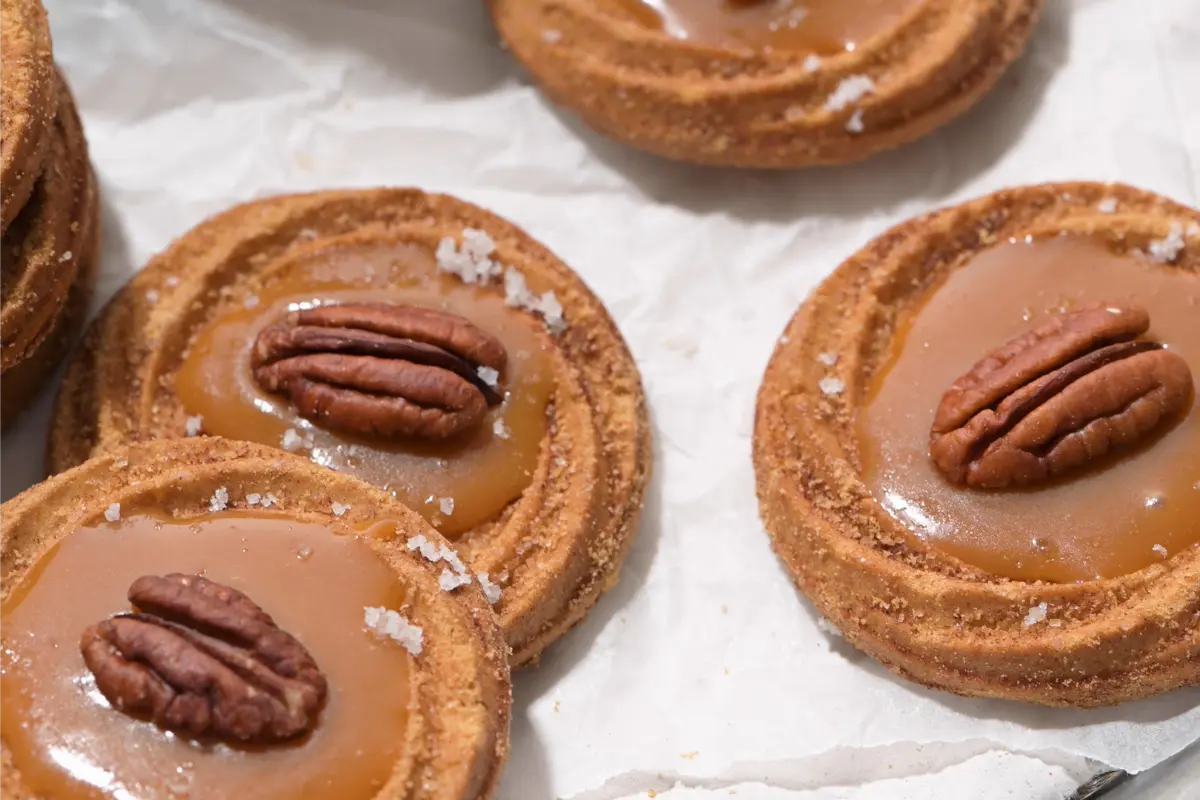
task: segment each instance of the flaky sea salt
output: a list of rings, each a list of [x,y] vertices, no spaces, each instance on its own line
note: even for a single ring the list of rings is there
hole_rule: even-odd
[[[60,262],[65,262],[70,261],[73,256],[73,252],[67,249],[60,257]]]
[[[152,304],[157,303],[159,299],[159,291],[152,289],[146,291],[145,295],[145,299]]]
[[[852,134],[857,134],[862,133],[864,129],[863,116],[863,110],[859,109],[854,112],[845,125],[845,129]]]
[[[486,366],[481,366],[477,368],[477,373],[479,377],[484,383],[493,388],[497,388],[498,384],[499,373],[496,369]]]
[[[369,631],[379,638],[389,638],[399,643],[413,656],[419,656],[423,648],[423,632],[421,628],[412,624],[403,616],[397,612],[383,607],[364,607],[364,624]]]
[[[253,506],[258,504],[262,499],[262,495],[259,493],[251,493],[246,495],[245,501],[248,506]]]
[[[486,572],[481,572],[477,574],[477,578],[485,596],[490,604],[494,605],[500,600],[501,594],[501,588],[497,585],[489,580],[489,574]]]
[[[831,367],[837,364],[838,360],[838,354],[830,352],[822,352],[817,356],[817,360],[825,366]]]
[[[821,58],[815,54],[810,54],[803,60],[802,65],[803,69],[807,72],[815,72],[819,70],[821,66]]]
[[[1167,549],[1160,544],[1154,544],[1151,549],[1162,558],[1166,558],[1169,554]]]
[[[277,499],[272,493],[267,493],[260,501],[261,507],[266,508],[270,507],[273,505],[277,505],[279,501]]]
[[[295,428],[288,428],[281,437],[281,447],[286,450],[292,452],[303,449],[310,449],[314,446],[313,436],[310,431],[303,434],[298,433]]]
[[[1112,214],[1118,209],[1118,202],[1116,198],[1112,197],[1107,197],[1097,203],[1096,208],[1099,212],[1106,214]]]
[[[169,288],[175,287],[179,284],[180,280],[177,276],[173,275],[168,275],[164,280],[164,285]]]
[[[119,503],[112,503],[105,509],[104,516],[107,521],[111,522],[115,522],[119,520],[121,515]]]
[[[185,432],[188,437],[198,436],[202,429],[203,424],[203,420],[201,416],[197,415],[195,416],[189,416],[185,422]]]
[[[257,295],[251,294],[245,297],[243,301],[243,306],[248,309],[256,307],[259,303],[259,299]]]
[[[469,574],[456,572],[449,568],[445,568],[439,576],[439,585],[442,590],[449,592],[453,591],[461,586],[469,584],[471,581]]]
[[[432,563],[445,562],[455,574],[463,574],[467,572],[465,564],[461,560],[456,551],[445,545],[439,545],[420,534],[407,539],[406,546],[409,552],[419,551],[422,556]]]
[[[343,504],[336,502],[331,502],[331,510],[334,516],[340,517],[344,515],[347,511],[351,509],[351,506],[347,504]]]
[[[855,75],[843,79],[834,91],[826,100],[824,104],[825,109],[832,112],[841,111],[875,89],[875,82],[867,75]]]
[[[225,510],[228,506],[229,496],[228,490],[224,487],[218,487],[209,501],[209,508],[211,512],[217,512]]]
[[[1185,248],[1184,229],[1181,223],[1173,222],[1165,239],[1153,241],[1149,244],[1148,251],[1150,257],[1154,260],[1164,264],[1174,262]]]
[[[493,424],[493,433],[497,438],[505,440],[509,439],[511,435],[511,432],[505,423],[503,419],[498,417],[495,420]]]
[[[438,271],[453,273],[467,284],[487,284],[491,278],[499,275],[502,267],[490,258],[495,249],[495,243],[487,233],[477,229],[467,228],[463,230],[461,247],[452,237],[445,237],[440,241],[435,253]]]
[[[1046,619],[1048,607],[1047,603],[1043,602],[1029,609],[1023,621],[1024,627],[1030,627],[1039,623]]]
[[[453,514],[454,508],[454,499],[450,497],[443,497],[438,500],[439,509],[443,515],[449,516]]]
[[[818,383],[818,387],[823,394],[828,395],[837,395],[842,393],[845,389],[845,383],[841,379],[834,377],[824,377]]]
[[[543,41],[549,44],[558,44],[562,39],[562,31],[555,29],[548,28],[541,31],[541,37]]]

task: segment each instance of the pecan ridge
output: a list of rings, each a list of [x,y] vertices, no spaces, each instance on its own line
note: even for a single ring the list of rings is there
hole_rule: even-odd
[[[119,614],[87,628],[80,639],[81,653],[99,688],[115,709],[148,719],[163,728],[189,735],[245,743],[271,743],[293,738],[313,728],[327,691],[326,679],[307,650],[243,593],[196,575],[169,574],[165,576],[143,576],[132,583],[127,596],[140,612]]]
[[[931,431],[930,452],[935,464],[952,482],[990,489],[1029,485],[1046,481],[1140,442],[1165,423],[1180,418],[1192,399],[1193,381],[1186,361],[1157,342],[1132,341],[1149,330],[1149,313],[1138,307],[1103,304],[1055,317],[989,353],[949,387],[936,412]]]
[[[289,313],[283,320],[262,330],[251,351],[251,369],[256,380],[266,391],[286,396],[302,416],[333,430],[379,437],[449,438],[480,423],[489,406],[500,404],[503,396],[480,374],[483,367],[502,374],[508,358],[501,342],[460,316],[432,309],[381,303],[358,303],[318,307]]]

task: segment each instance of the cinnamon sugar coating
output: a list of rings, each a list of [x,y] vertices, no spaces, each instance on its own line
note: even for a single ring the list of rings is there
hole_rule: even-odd
[[[539,291],[552,291],[562,306],[566,327],[554,336],[551,356],[556,382],[547,429],[529,487],[495,518],[463,534],[455,543],[473,572],[505,577],[496,609],[516,664],[525,663],[578,622],[607,588],[614,584],[639,520],[650,464],[650,434],[640,377],[625,344],[603,305],[569,268],[520,229],[479,208],[453,198],[404,189],[376,189],[275,197],[238,206],[205,222],[179,238],[125,286],[90,329],[65,378],[53,415],[47,465],[53,473],[132,441],[184,436],[188,422],[172,380],[197,329],[225,309],[242,307],[273,263],[339,244],[405,241],[435,250],[444,237],[459,238],[467,228],[484,232],[496,243],[495,260],[520,270]],[[488,291],[505,292],[495,280]]]
[[[4,233],[26,203],[41,172],[58,101],[59,80],[53,65],[50,35],[46,13],[39,0],[0,0],[0,49],[3,53],[3,76],[0,82],[0,234]]]
[[[770,361],[758,396],[754,454],[760,512],[775,549],[803,593],[853,643],[900,675],[927,686],[966,695],[1020,700],[1055,706],[1105,706],[1200,683],[1200,548],[1192,547],[1165,561],[1121,577],[1073,584],[1013,581],[989,575],[923,543],[886,512],[863,483],[853,416],[871,374],[881,365],[897,325],[951,271],[988,246],[1011,237],[1051,235],[1061,232],[1099,237],[1116,251],[1146,250],[1184,229],[1193,230],[1170,266],[1200,274],[1200,212],[1124,185],[1070,183],[1013,189],[913,219],[887,231],[841,265],[808,299],[788,326]],[[845,390],[827,394],[818,387],[833,374]],[[1119,201],[1119,213],[1106,215],[1096,208],[1110,197]],[[820,360],[824,353],[838,354],[834,368]]]
[[[415,722],[407,727],[401,756],[386,783],[375,796],[379,800],[484,800],[491,797],[507,755],[511,694],[505,642],[479,588],[461,588],[452,596],[438,587],[439,568],[407,548],[407,539],[420,534],[436,544],[445,543],[421,518],[372,486],[271,448],[213,438],[153,442],[117,449],[29,489],[0,507],[0,532],[5,600],[42,556],[75,530],[103,522],[109,504],[118,503],[122,509],[150,508],[169,516],[192,519],[210,511],[213,494],[224,488],[230,510],[246,507],[246,495],[271,493],[273,509],[299,521],[324,525],[350,533],[374,522],[395,524],[395,536],[362,538],[397,575],[412,597],[410,616],[423,631],[421,657],[412,659]],[[7,744],[3,744],[0,793],[15,800],[30,800],[35,796],[23,782]],[[331,513],[333,503],[346,504],[341,515]]]
[[[920,138],[965,111],[986,93],[1006,67],[1019,55],[1040,11],[1043,0],[925,0],[893,28],[859,44],[855,50],[821,58],[817,66],[803,54],[722,48],[679,40],[635,22],[624,5],[610,0],[490,0],[489,7],[501,38],[551,100],[575,112],[597,131],[630,145],[665,157],[706,164],[766,168],[786,168],[852,162]]]

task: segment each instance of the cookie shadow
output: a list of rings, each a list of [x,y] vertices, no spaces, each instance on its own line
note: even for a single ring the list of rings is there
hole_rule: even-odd
[[[785,222],[799,218],[848,217],[887,210],[918,199],[927,204],[948,200],[989,170],[1009,152],[1032,123],[1057,72],[1067,63],[1070,47],[1070,10],[1067,3],[1049,2],[1023,53],[982,100],[960,117],[921,140],[854,164],[787,171],[756,170],[692,165],[637,151],[591,130],[572,113],[543,99],[565,128],[585,141],[596,158],[626,178],[644,197],[661,204],[680,206],[696,214],[721,213],[746,221]]]
[[[597,647],[601,634],[643,589],[659,546],[662,514],[662,464],[659,437],[654,442],[654,464],[638,531],[623,566],[617,584],[602,596],[583,621],[544,651],[536,662],[515,672],[513,678],[514,705],[510,761],[497,796],[500,800],[521,800],[525,798],[554,796],[543,743],[539,740],[530,709],[542,698],[552,694],[562,679]]]
[[[516,73],[512,59],[500,47],[484,3],[479,0],[325,0],[219,0],[232,14],[244,16],[273,29],[284,30],[299,40],[308,60],[326,58],[345,61],[344,51],[350,50],[384,75],[401,75],[411,83],[443,96],[464,97],[485,93]]]
[[[66,366],[78,345],[77,341],[72,343],[67,355],[33,402],[0,440],[0,501],[6,501],[45,478],[44,455],[52,409]],[[87,314],[89,323],[103,303],[134,272],[132,257],[118,211],[108,198],[103,181],[99,186],[101,239],[94,290]]]

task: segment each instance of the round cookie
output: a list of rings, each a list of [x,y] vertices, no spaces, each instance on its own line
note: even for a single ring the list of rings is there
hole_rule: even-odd
[[[486,574],[515,664],[525,663],[576,623],[615,580],[637,525],[650,467],[649,429],[640,378],[623,340],[601,303],[569,268],[518,228],[468,203],[415,190],[381,189],[275,197],[238,206],[199,225],[160,254],[119,293],[89,331],[69,369],[57,401],[50,434],[48,468],[54,472],[129,442],[199,433],[209,426],[184,406],[176,387],[190,354],[212,320],[258,310],[270,288],[322,254],[373,247],[416,248],[429,263],[427,279],[465,283],[473,262],[505,273],[465,289],[528,328],[553,380],[540,434],[534,440],[527,485],[492,514],[455,533],[455,542],[474,572]],[[414,276],[387,261],[377,272],[334,272],[379,297],[409,283]],[[423,495],[411,501],[424,512],[439,505],[452,521],[465,515],[464,500],[421,503]],[[302,437],[290,432],[270,440],[288,447],[302,446]],[[508,433],[487,423],[484,448]],[[444,269],[432,276],[435,250],[439,268],[463,269],[463,282]],[[354,452],[338,444],[324,453]],[[319,423],[306,434],[325,435]]]
[[[66,144],[67,158],[49,169],[24,214],[35,218],[27,227],[21,217],[0,246],[6,252],[22,253],[12,265],[20,274],[14,289],[26,297],[25,309],[37,309],[25,319],[39,320],[47,310],[40,301],[52,301],[65,281],[67,294],[40,331],[21,331],[20,344],[32,335],[26,356],[0,374],[0,432],[12,424],[52,376],[83,329],[95,284],[100,256],[100,205],[95,174],[86,160],[86,145],[76,109],[64,82],[60,86],[59,122],[55,126],[55,150],[61,142]],[[7,305],[4,310],[13,313],[12,326],[20,324],[19,305]],[[19,234],[28,237],[24,242],[16,239]],[[50,208],[65,205],[65,212]]]
[[[637,148],[670,158],[706,164],[762,168],[788,168],[852,162],[920,138],[965,111],[990,89],[1003,70],[1018,56],[1041,10],[1041,0],[923,0],[890,27],[847,51],[819,56],[784,50],[712,45],[677,38],[639,22],[626,0],[491,0],[489,7],[502,40],[552,100],[573,111],[597,131]]]
[[[0,49],[4,54],[3,78],[0,82],[0,225],[1,236],[26,203],[40,173],[57,104],[58,79],[53,65],[50,34],[45,11],[39,0],[1,0],[0,5]]]
[[[5,372],[28,357],[50,332],[79,271],[79,259],[93,233],[98,209],[96,189],[88,160],[87,144],[77,112],[66,85],[59,81],[59,109],[50,138],[46,167],[29,201],[4,236],[0,248],[0,296],[0,371]]]
[[[905,505],[912,496],[882,497],[868,486],[869,461],[860,429],[876,375],[893,363],[892,343],[909,331],[911,317],[958,268],[1003,243],[1064,242],[1076,236],[1101,241],[1119,257],[1136,256],[1176,280],[1200,272],[1200,213],[1163,198],[1121,185],[1073,183],[1010,190],[917,218],[886,232],[841,265],[805,302],[779,340],[759,390],[753,454],[761,516],[777,553],[804,595],[854,644],[902,676],[927,686],[973,696],[1005,698],[1058,706],[1099,707],[1200,683],[1200,549],[1184,537],[1170,550],[1144,542],[1147,566],[1115,571],[1100,579],[1079,581],[1010,577],[982,568],[938,543],[940,518]],[[1005,494],[956,496],[956,503],[1004,503]],[[1061,516],[1034,535],[1049,538],[1066,517]],[[1011,569],[1029,575],[1032,566],[1019,561]],[[1047,497],[1048,504],[1066,490],[1061,483]],[[905,474],[926,468],[906,461]],[[1143,513],[1141,501],[1130,505],[1132,513]],[[1027,503],[1038,498],[1027,494],[1015,498]],[[923,444],[928,427],[916,431]],[[1175,304],[1187,304],[1187,289]]]
[[[335,473],[271,448],[213,438],[148,443],[114,451],[40,484],[4,504],[0,533],[5,579],[6,632],[9,625],[29,624],[29,617],[17,620],[23,605],[37,600],[34,593],[77,538],[104,532],[117,548],[125,525],[138,534],[138,514],[153,514],[161,530],[181,538],[173,550],[163,550],[153,531],[140,530],[141,540],[160,550],[156,557],[166,571],[200,546],[203,563],[214,565],[207,575],[219,583],[250,568],[225,568],[213,559],[226,551],[196,542],[220,532],[203,526],[229,520],[242,525],[244,546],[272,552],[272,547],[301,535],[303,526],[316,531],[311,552],[302,547],[298,557],[305,565],[286,572],[293,577],[273,589],[251,582],[243,588],[248,593],[276,597],[275,607],[267,609],[282,625],[304,625],[311,633],[320,626],[301,621],[279,598],[343,557],[352,546],[364,583],[399,587],[381,590],[399,599],[403,622],[380,623],[397,610],[354,609],[358,622],[332,639],[371,648],[371,630],[382,644],[375,647],[376,656],[403,665],[404,716],[394,761],[387,761],[382,779],[369,796],[378,800],[484,800],[491,797],[508,751],[511,700],[506,648],[493,615],[478,587],[457,588],[452,594],[439,586],[438,568],[406,545],[415,536],[438,547],[446,543],[414,513],[357,479]],[[312,650],[318,665],[329,676],[329,695],[317,721],[343,733],[353,729],[353,719],[335,723],[339,705],[357,687],[338,684],[348,674],[330,670],[327,661],[338,660],[327,641],[323,650]],[[196,751],[193,767],[199,781],[247,767],[247,761],[271,757],[270,746],[260,745],[220,764],[221,748]],[[3,742],[3,795],[19,800],[36,795],[15,759],[14,733],[7,727]],[[338,744],[316,734],[300,741],[301,763]],[[129,727],[127,736],[169,749],[146,721]],[[98,588],[110,580],[106,572],[96,572],[96,617],[122,608],[108,609]],[[106,725],[119,711],[106,705],[95,711]],[[348,760],[336,762],[335,771],[359,769],[352,752]],[[102,742],[73,745],[121,756]],[[56,582],[47,591],[67,590],[73,583]],[[118,566],[96,564],[96,570],[122,571]],[[324,587],[332,604],[339,587]],[[287,770],[276,770],[274,779],[288,781]],[[6,702],[6,718],[20,710]],[[112,775],[130,775],[107,763]],[[358,702],[371,703],[369,687]],[[141,759],[159,757],[142,749]],[[11,669],[5,679],[20,679]],[[35,778],[45,786],[45,772]]]

